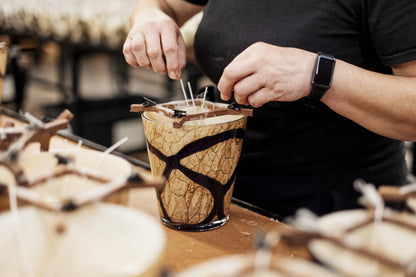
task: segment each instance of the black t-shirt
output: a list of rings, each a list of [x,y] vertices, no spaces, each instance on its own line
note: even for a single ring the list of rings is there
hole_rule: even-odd
[[[335,113],[323,104],[315,108],[308,108],[301,100],[292,103],[272,102],[254,110],[254,116],[249,118],[234,193],[236,197],[284,216],[292,214],[300,207],[306,207],[319,214],[356,207],[358,194],[353,188],[353,181],[359,178],[374,184],[401,185],[405,182],[406,170],[403,143],[374,134],[351,121]],[[236,56],[253,43],[261,41],[281,46],[299,48],[314,52],[333,54],[336,58],[376,72],[391,74],[390,66],[416,59],[416,0],[323,0],[212,0],[208,1],[188,0],[196,4],[206,4],[203,17],[195,38],[195,53],[200,67],[214,82],[218,81],[224,68]]]

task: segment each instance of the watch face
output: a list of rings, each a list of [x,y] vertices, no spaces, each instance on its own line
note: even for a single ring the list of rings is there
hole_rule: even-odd
[[[314,85],[325,87],[330,87],[332,79],[332,76],[334,61],[332,58],[330,58],[323,56],[319,56],[319,61],[318,59],[317,63],[314,80]]]

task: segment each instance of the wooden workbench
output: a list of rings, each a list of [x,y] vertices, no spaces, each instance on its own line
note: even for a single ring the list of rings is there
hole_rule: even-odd
[[[253,250],[254,243],[253,239],[257,232],[261,231],[265,232],[275,230],[292,228],[282,223],[277,222],[264,216],[234,204],[232,204],[229,221],[223,226],[214,230],[202,232],[189,232],[179,231],[164,227],[167,238],[166,250],[163,258],[164,264],[168,270],[175,272],[179,272],[191,266],[212,258],[235,254],[248,253]],[[130,206],[146,212],[157,218],[159,217],[158,212],[155,192],[151,189],[138,189],[130,191]],[[308,254],[306,250],[302,248],[294,248],[280,243],[274,250],[275,255],[283,255],[287,257],[294,257],[309,258]]]
[[[163,226],[167,240],[166,248],[163,258],[163,266],[170,272],[177,273],[199,263],[210,259],[229,255],[247,253],[253,250],[253,240],[256,233],[260,231],[265,232],[274,230],[289,229],[292,227],[240,206],[232,203],[229,221],[223,226],[214,230],[202,232],[186,232],[176,230]],[[144,189],[131,189],[129,196],[129,206],[134,209],[138,209],[149,214],[159,221],[159,217],[156,196],[155,192],[153,188],[148,188]],[[274,254],[290,257],[310,258],[307,250],[303,248],[296,248],[280,243],[274,249]],[[57,135],[52,138],[50,146],[54,149],[72,148],[76,145],[78,141],[75,136]],[[15,122],[17,127],[25,125],[20,121],[4,115],[0,115],[0,119],[5,120],[11,120]],[[145,163],[139,161],[135,161],[131,159],[133,168]],[[88,147],[97,148],[97,146],[84,142],[84,147]],[[29,148],[39,149],[39,145],[33,144]]]

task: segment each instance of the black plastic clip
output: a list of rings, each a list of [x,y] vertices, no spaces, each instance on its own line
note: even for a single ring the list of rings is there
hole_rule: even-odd
[[[54,119],[54,118],[49,116],[45,116],[40,120],[44,123],[48,123],[53,121]]]
[[[71,200],[69,200],[61,207],[61,211],[68,212],[70,212],[75,210],[79,207]]]
[[[186,111],[174,109],[174,111],[173,109],[174,113],[173,117],[176,118],[180,118],[186,116]]]
[[[270,245],[268,243],[266,239],[266,234],[265,234],[262,232],[257,232],[254,238],[254,242],[256,249],[260,250],[261,249],[267,250],[270,249]]]
[[[237,111],[241,110],[241,108],[239,104],[235,102],[232,103],[227,106],[228,109],[238,110]]]
[[[7,185],[3,183],[0,183],[0,193],[2,193],[7,189]]]
[[[128,178],[128,181],[131,182],[142,182],[144,181],[142,177],[137,173],[135,173],[131,174]]]
[[[68,165],[67,164],[73,163],[73,159],[70,157],[64,156],[59,154],[55,154],[56,160],[57,158],[58,164]]]
[[[143,97],[145,101],[142,103],[143,108],[144,107],[155,106],[156,104],[156,102],[152,100],[145,97]]]
[[[9,160],[12,162],[17,162],[19,160],[20,154],[18,150],[14,149],[9,153],[8,157],[9,155]]]

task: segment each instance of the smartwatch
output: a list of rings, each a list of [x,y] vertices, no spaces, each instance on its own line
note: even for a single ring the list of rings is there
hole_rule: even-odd
[[[334,56],[326,54],[319,52],[316,60],[312,76],[312,89],[309,96],[306,98],[307,102],[304,102],[309,105],[314,106],[318,103],[326,92],[331,86],[335,64],[335,60]]]

